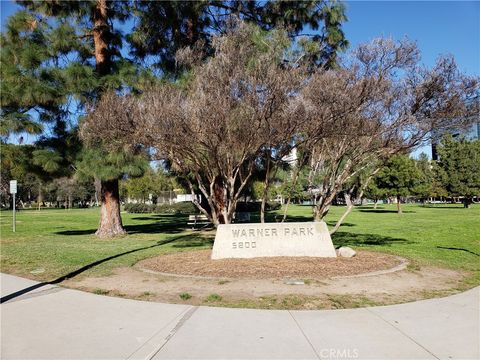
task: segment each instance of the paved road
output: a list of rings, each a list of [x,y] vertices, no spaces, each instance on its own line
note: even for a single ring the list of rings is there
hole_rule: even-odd
[[[1,306],[1,359],[230,359],[461,359],[480,359],[479,303],[480,287],[452,297],[391,306],[331,311],[279,311],[199,307],[146,302],[96,295],[54,286],[42,286],[4,302]],[[36,287],[38,283],[10,275],[0,274],[2,297],[29,287]]]

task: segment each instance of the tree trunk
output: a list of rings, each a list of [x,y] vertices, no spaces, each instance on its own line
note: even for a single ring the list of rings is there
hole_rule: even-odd
[[[346,210],[342,216],[337,222],[334,228],[330,231],[330,235],[333,235],[338,229],[349,214],[353,208],[355,202],[361,202],[365,191],[373,177],[382,169],[378,167],[367,177],[361,186],[353,203],[351,200],[351,196],[353,193],[356,186],[354,185],[349,191],[349,192],[344,195],[347,206]],[[374,208],[376,208],[376,200],[375,202]]]
[[[119,190],[118,179],[113,179],[115,180],[102,181],[101,186],[101,199],[102,203],[100,224],[98,229],[95,234],[100,237],[103,238],[127,234],[123,226],[120,214],[120,207]]]
[[[292,183],[291,189],[290,189],[287,200],[284,210],[283,217],[281,222],[285,222],[285,221],[287,217],[288,209],[291,201],[292,193],[293,192],[296,185],[297,181],[299,177],[300,167],[296,168],[293,174]]]
[[[39,185],[39,189],[37,201],[38,201],[38,209],[40,212],[41,206],[41,204],[43,200],[42,187],[40,182]]]
[[[333,200],[335,197],[337,193],[337,189],[334,189],[332,192],[325,195],[322,195],[320,200],[316,202],[314,210],[314,221],[317,222],[322,221],[324,218],[328,213]]]
[[[216,176],[214,183],[213,195],[213,199],[214,209],[212,209],[212,215],[215,215],[216,219],[218,223],[216,224],[214,221],[214,225],[223,224],[227,224],[231,222],[231,219],[228,219],[224,216],[226,208],[225,189],[223,180],[221,176]]]
[[[95,177],[94,181],[95,195],[95,206],[98,206],[100,203],[101,185],[101,182],[99,178]]]
[[[106,181],[101,181],[101,218],[99,228],[95,234],[100,237],[106,237],[125,234],[126,232],[123,227],[120,212],[119,190],[118,179]],[[107,0],[98,0],[92,14],[92,18],[94,26],[93,30],[94,50],[96,65],[96,71],[99,77],[110,74],[111,70],[111,55],[108,45],[109,25]]]
[[[111,55],[108,48],[107,37],[109,27],[107,9],[107,0],[97,0],[97,2],[92,15],[94,26],[93,31],[94,47],[94,51],[96,63],[96,70],[99,75],[102,76],[109,74],[111,62]]]
[[[260,213],[260,217],[261,223],[265,223],[265,213],[266,201],[268,196],[268,192],[270,184],[270,162],[271,152],[269,151],[267,152],[266,167],[266,171],[264,183],[264,188],[261,205]]]
[[[344,213],[337,222],[334,227],[330,232],[330,235],[333,235],[339,228],[345,219],[349,214],[353,208],[354,204],[351,200],[351,194],[352,194],[355,187],[352,187],[349,192],[345,192],[344,197],[347,206],[345,211]]]
[[[397,196],[397,212],[398,214],[402,214],[401,203],[401,197],[399,196]]]

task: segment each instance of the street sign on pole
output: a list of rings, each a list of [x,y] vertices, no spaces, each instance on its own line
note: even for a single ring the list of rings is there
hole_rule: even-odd
[[[17,180],[11,180],[10,183],[10,192],[13,196],[13,232],[17,231],[16,230],[16,202],[17,184]]]
[[[12,194],[16,194],[17,192],[17,180],[11,180],[10,183],[10,193]]]

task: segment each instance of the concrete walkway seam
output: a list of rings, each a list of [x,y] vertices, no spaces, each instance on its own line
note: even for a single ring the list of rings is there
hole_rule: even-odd
[[[423,349],[435,358],[440,359],[439,357],[438,357],[428,349],[404,332],[398,328],[393,324],[387,320],[383,318],[380,314],[378,314],[375,312],[370,310],[370,308],[365,308],[365,310],[374,315],[392,327],[397,331],[403,335]]]
[[[182,317],[180,319],[175,326],[166,337],[164,342],[157,347],[146,359],[149,360],[153,359],[170,340],[178,331],[192,316],[197,310],[199,306],[194,306],[186,311]]]
[[[317,359],[321,359],[320,355],[317,352],[315,348],[310,340],[301,327],[297,320],[291,312],[289,309],[288,312],[297,326],[298,328],[301,332],[306,340],[309,344],[315,354],[317,358]]]

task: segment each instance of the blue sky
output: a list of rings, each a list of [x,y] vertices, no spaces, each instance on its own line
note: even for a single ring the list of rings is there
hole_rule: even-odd
[[[348,20],[343,27],[347,38],[353,46],[379,36],[386,36],[398,39],[405,37],[416,41],[422,53],[422,61],[428,65],[433,65],[440,54],[453,54],[462,70],[473,75],[480,75],[480,2],[452,1],[413,1],[409,2],[391,1],[352,1],[346,3]]]
[[[344,25],[345,36],[350,42],[352,47],[380,36],[385,36],[400,39],[406,37],[417,42],[422,54],[422,62],[431,67],[440,54],[453,54],[461,70],[472,75],[480,75],[480,2],[462,1],[346,1],[348,21]],[[17,6],[13,2],[2,0],[1,5],[1,15],[2,29],[6,18],[16,10]],[[423,149],[428,153],[428,149]]]

